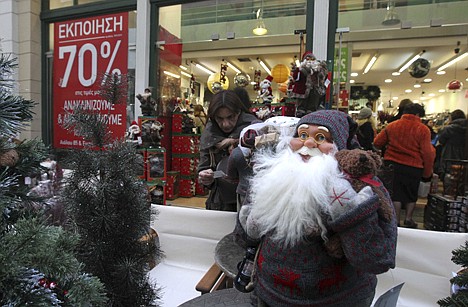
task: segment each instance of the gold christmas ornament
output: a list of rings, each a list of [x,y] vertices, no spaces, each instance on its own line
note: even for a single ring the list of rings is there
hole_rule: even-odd
[[[215,93],[221,90],[227,90],[229,87],[229,79],[227,78],[225,78],[225,82],[223,84],[220,79],[221,77],[220,73],[215,73],[210,75],[207,81],[207,86],[209,90],[213,93]]]
[[[13,149],[10,149],[0,155],[0,166],[6,167],[12,167],[16,165],[19,159],[19,155],[17,151]]]

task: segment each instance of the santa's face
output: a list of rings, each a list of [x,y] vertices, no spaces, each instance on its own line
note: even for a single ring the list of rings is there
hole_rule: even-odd
[[[303,124],[298,127],[297,131],[298,136],[291,139],[290,144],[291,149],[296,153],[300,155],[304,161],[308,161],[311,157],[322,154],[329,154],[335,148],[333,142],[331,135],[328,128],[321,126],[310,124]]]

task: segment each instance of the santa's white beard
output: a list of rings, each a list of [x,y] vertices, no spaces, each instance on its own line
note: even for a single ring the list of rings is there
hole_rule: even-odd
[[[300,155],[287,148],[277,155],[269,153],[258,153],[255,157],[255,175],[251,182],[252,210],[248,218],[248,228],[255,229],[256,235],[262,236],[270,232],[273,240],[285,246],[293,246],[312,233],[320,233],[326,240],[326,227],[322,219],[324,212],[326,212],[331,200],[327,193],[327,186],[335,179],[343,176],[338,168],[338,164],[333,154],[314,156],[305,162]]]

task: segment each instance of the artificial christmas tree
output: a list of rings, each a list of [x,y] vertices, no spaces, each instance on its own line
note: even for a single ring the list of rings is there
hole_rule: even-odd
[[[468,245],[468,241],[461,247],[452,251],[452,261],[456,264],[462,266],[463,269],[460,270],[457,275],[450,280],[453,286],[451,296],[440,300],[437,303],[441,306],[451,307],[452,306],[468,306]]]
[[[148,280],[149,265],[147,260],[159,256],[159,250],[141,238],[148,234],[150,227],[151,207],[147,200],[147,188],[139,177],[143,161],[142,155],[138,154],[134,144],[120,140],[111,141],[111,133],[107,126],[107,119],[105,115],[79,106],[66,116],[65,128],[74,130],[75,134],[84,138],[85,148],[81,150],[71,151],[66,163],[73,171],[65,187],[62,196],[69,218],[73,223],[74,228],[80,236],[79,259],[85,263],[85,268],[100,278],[105,285],[110,306],[130,307],[135,306],[155,306],[158,300],[156,287]],[[123,75],[114,74],[103,78],[100,95],[111,104],[126,103],[127,86]]]
[[[0,264],[0,306],[102,306],[106,301],[103,285],[97,278],[83,272],[83,267],[74,255],[78,237],[70,234],[60,227],[51,226],[46,223],[43,212],[45,200],[30,194],[29,178],[44,171],[39,164],[48,156],[47,148],[38,140],[28,140],[22,141],[15,139],[33,117],[34,102],[13,94],[14,81],[12,76],[17,66],[15,60],[5,53],[0,53]]]

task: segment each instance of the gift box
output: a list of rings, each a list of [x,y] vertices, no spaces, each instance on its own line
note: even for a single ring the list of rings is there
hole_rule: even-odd
[[[165,187],[166,199],[172,200],[179,197],[179,190],[180,172],[176,171],[170,171],[165,175],[167,176],[166,183]]]
[[[429,194],[427,204],[424,210],[424,225],[425,229],[429,230],[453,232],[466,232],[466,222],[463,214],[466,209],[465,199],[463,198],[453,199],[440,195]]]
[[[180,133],[182,132],[182,128],[183,114],[181,113],[174,113],[172,119],[172,132],[175,133]]]
[[[179,197],[191,197],[195,196],[195,177],[191,176],[182,176],[180,177],[179,190]]]
[[[195,194],[198,196],[204,196],[208,194],[209,193],[209,189],[208,189],[202,184],[197,180],[196,179],[195,186]]]
[[[146,162],[147,170],[146,174],[147,178],[147,181],[153,181],[159,179],[166,179],[166,153],[164,148],[149,148],[146,150],[147,154],[147,158]]]
[[[180,175],[187,176],[192,176],[196,174],[196,172],[199,162],[199,155],[197,154],[173,154],[172,161],[172,170],[175,171],[179,171]]]
[[[176,135],[173,135],[172,142],[172,150],[173,154],[189,154],[198,152],[198,146],[195,146],[195,143],[194,136],[190,134],[180,134]]]

